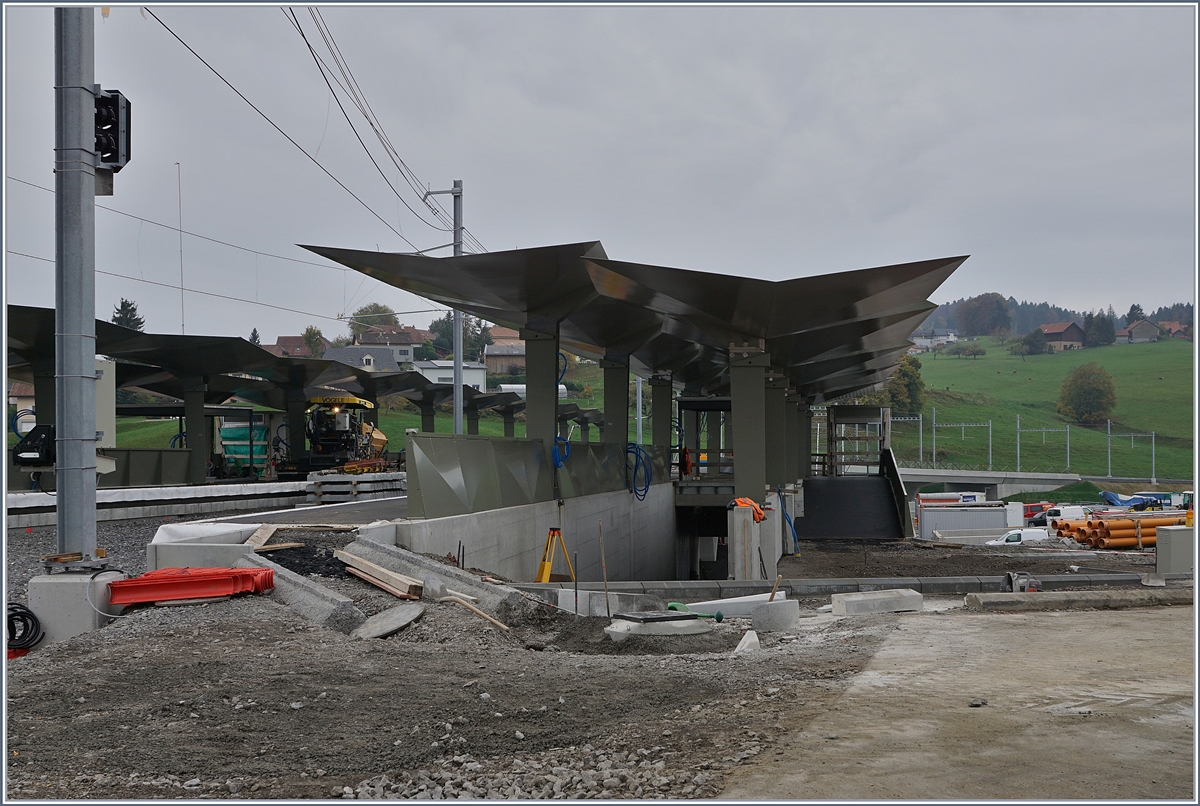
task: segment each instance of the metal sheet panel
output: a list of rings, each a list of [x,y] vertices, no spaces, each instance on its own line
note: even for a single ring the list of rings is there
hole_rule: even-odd
[[[627,489],[624,447],[606,443],[573,443],[570,455],[558,473],[560,493],[563,498],[568,498]]]
[[[410,517],[431,518],[463,514],[544,501],[553,500],[552,467],[540,440],[517,439],[464,435],[420,433],[406,435]]]

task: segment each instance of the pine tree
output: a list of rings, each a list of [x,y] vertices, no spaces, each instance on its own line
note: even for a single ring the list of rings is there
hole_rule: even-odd
[[[120,326],[139,331],[143,331],[145,322],[143,317],[139,316],[136,302],[128,300],[122,297],[119,305],[114,308],[114,312],[110,321]]]
[[[256,327],[252,329],[249,339],[250,343],[257,346],[261,346],[261,339]]]

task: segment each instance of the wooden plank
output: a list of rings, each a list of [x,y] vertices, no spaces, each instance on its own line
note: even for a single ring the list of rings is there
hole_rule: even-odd
[[[259,546],[255,548],[255,553],[264,553],[282,549],[304,547],[306,544],[299,542],[285,542],[281,543]]]
[[[420,596],[402,592],[396,588],[354,567],[347,567],[347,572],[370,583],[391,594],[399,598],[413,600],[419,600]]]
[[[246,544],[260,547],[268,541],[279,527],[273,524],[267,524],[261,526],[246,540]]]
[[[471,595],[448,588],[446,588],[446,595],[458,597],[473,604],[479,604],[479,599]]]
[[[336,550],[334,554],[337,559],[351,566],[395,587],[405,593],[419,597],[422,593],[423,587],[423,582],[383,567],[342,550]]]

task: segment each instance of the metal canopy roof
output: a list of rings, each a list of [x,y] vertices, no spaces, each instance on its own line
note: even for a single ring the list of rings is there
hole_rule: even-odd
[[[781,281],[773,281],[609,260],[598,241],[446,258],[313,246],[304,248],[392,285],[502,325],[559,334],[561,346],[580,355],[630,360],[632,371],[645,375],[668,371],[689,390],[722,391],[727,385],[730,345],[762,345],[776,370],[789,379],[809,402],[820,402],[885,381],[911,343],[907,337],[935,305],[927,299],[968,256],[959,256]]]

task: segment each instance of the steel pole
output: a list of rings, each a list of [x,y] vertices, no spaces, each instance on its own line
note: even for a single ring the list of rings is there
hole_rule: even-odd
[[[992,437],[992,422],[990,419],[988,422],[989,433],[988,448],[988,469],[990,473],[993,469],[993,457],[992,448],[993,444]]]
[[[918,465],[923,461],[923,414],[918,413],[918,436],[919,440],[918,449]]]
[[[454,331],[453,342],[454,359],[453,374],[454,395],[453,400],[454,435],[463,435],[463,324],[461,311],[455,308],[453,316]],[[454,252],[455,257],[462,256],[463,207],[462,202],[462,180],[453,180]]]
[[[95,107],[94,74],[94,8],[55,8],[55,119],[56,331],[55,338],[57,538],[58,553],[81,552],[85,564],[94,559],[96,550],[95,313],[95,169],[94,136]]]
[[[932,437],[931,456],[933,469],[936,469],[936,408],[932,408],[931,431]]]
[[[1112,478],[1111,465],[1111,420],[1106,420],[1107,426],[1107,477]]]
[[[1016,472],[1020,472],[1020,437],[1021,433],[1020,424],[1020,416],[1016,414]]]
[[[1070,466],[1070,448],[1069,429],[1069,425],[1065,426],[1066,434],[1066,468],[1069,472]]]
[[[1155,457],[1155,432],[1151,432],[1152,450],[1152,457],[1151,480],[1151,484],[1157,484],[1156,476]]]
[[[637,411],[636,422],[636,441],[639,446],[643,441],[643,380],[641,376],[636,376],[636,407]]]

